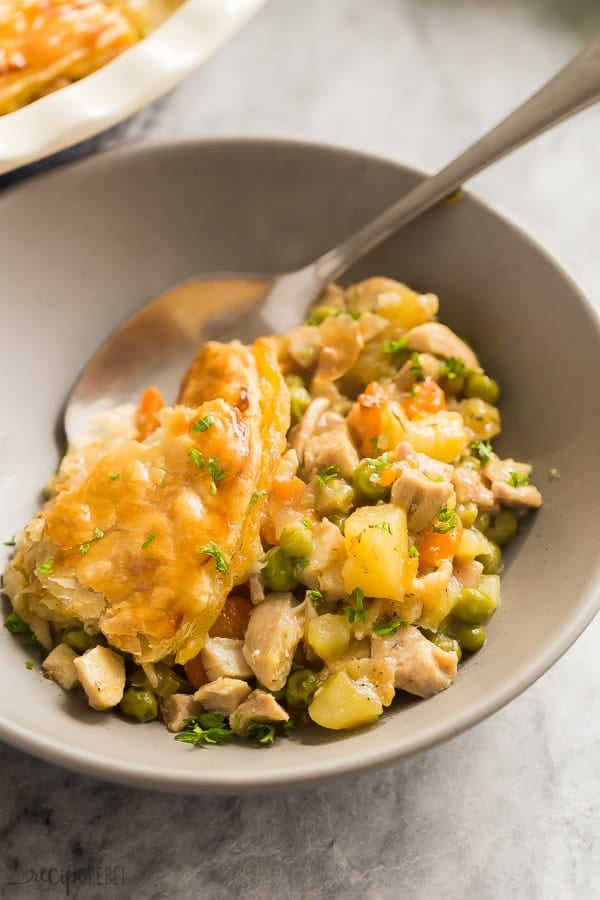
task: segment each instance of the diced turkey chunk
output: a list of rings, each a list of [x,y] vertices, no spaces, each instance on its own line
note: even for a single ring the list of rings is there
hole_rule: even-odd
[[[329,400],[324,397],[317,397],[310,404],[300,422],[296,427],[291,430],[289,437],[289,442],[291,446],[296,452],[300,467],[304,466],[304,458],[305,452],[318,427],[318,423],[320,418],[329,407]]]
[[[483,570],[483,564],[477,560],[465,558],[466,559],[457,559],[454,561],[453,574],[461,586],[465,588],[478,588]]]
[[[441,482],[433,481],[416,469],[404,468],[392,485],[391,499],[393,503],[407,510],[409,529],[414,532],[419,532],[429,525],[454,492],[453,486],[448,482]]]
[[[290,355],[301,367],[306,368],[314,364],[318,356],[321,345],[321,337],[319,329],[309,326],[302,325],[288,332],[286,336],[286,345]]]
[[[300,622],[301,615],[293,610],[291,594],[271,594],[252,611],[246,632],[243,650],[243,656],[260,683],[270,690],[277,691],[284,686],[290,671],[294,654],[303,634],[303,618]]]
[[[303,583],[310,588],[320,590],[324,595],[326,600],[331,601],[343,598],[346,594],[342,573],[342,569],[347,557],[347,553],[343,536],[337,526],[325,518],[313,526],[312,531],[314,542],[314,547],[307,565],[302,569],[301,576]]]
[[[201,659],[209,679],[213,681],[220,677],[243,679],[250,678],[253,674],[244,657],[242,650],[244,644],[243,640],[228,638],[208,638],[201,652]]]
[[[415,382],[414,369],[414,364],[412,360],[408,360],[403,365],[393,379],[395,385],[401,391],[408,391],[413,387]],[[424,378],[428,378],[437,381],[439,376],[441,367],[439,359],[431,354],[422,352],[419,356],[419,364],[422,370]]]
[[[483,511],[488,511],[497,509],[497,504],[493,493],[486,484],[479,471],[466,466],[458,466],[453,470],[452,479],[456,492],[457,502],[464,504],[473,502]]]
[[[246,701],[239,705],[229,718],[230,727],[237,734],[244,735],[249,725],[254,722],[275,724],[288,721],[289,715],[279,704],[271,694],[258,689],[252,692]]]
[[[188,694],[174,693],[164,703],[162,709],[163,718],[169,731],[174,732],[179,732],[183,730],[185,726],[185,720],[191,717],[201,715],[203,707],[192,695]]]
[[[204,685],[195,692],[194,699],[200,703],[205,710],[229,716],[249,695],[252,690],[245,681],[239,679],[220,677],[214,681]]]
[[[105,710],[116,706],[122,698],[125,686],[125,667],[123,657],[108,648],[101,646],[96,646],[73,660],[81,684],[87,696],[89,705],[96,710]]]
[[[47,656],[42,663],[42,667],[50,676],[53,680],[66,690],[72,690],[79,682],[77,671],[73,661],[78,657],[74,650],[66,644],[60,642]]]
[[[350,436],[347,425],[343,421],[334,428],[314,437],[306,446],[304,452],[304,468],[307,479],[309,479],[323,469],[333,465],[337,465],[342,475],[350,480],[359,463],[358,454]]]
[[[532,484],[518,484],[519,477],[528,478],[531,472],[531,465],[516,461],[511,458],[501,459],[494,454],[491,460],[482,471],[483,475],[491,482],[491,491],[496,499],[505,505],[523,508],[531,507],[536,508],[541,506],[542,498],[538,489]],[[517,484],[512,483],[517,480]]]
[[[437,322],[429,322],[417,326],[409,330],[406,335],[407,345],[410,349],[422,352],[427,352],[439,357],[460,359],[468,369],[476,369],[480,368],[478,359],[469,346],[444,324]]]
[[[458,658],[456,653],[442,650],[426,639],[416,627],[409,625],[400,629],[393,635],[384,637],[374,636],[372,640],[372,659],[384,658],[393,660],[395,668],[395,687],[424,698],[431,696],[449,686],[457,671]]]

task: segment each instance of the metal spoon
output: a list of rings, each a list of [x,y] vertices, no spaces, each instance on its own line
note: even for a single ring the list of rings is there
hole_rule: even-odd
[[[137,398],[147,384],[156,384],[173,400],[182,375],[199,346],[208,339],[228,340],[235,337],[248,341],[260,334],[285,331],[297,324],[301,316],[328,283],[341,275],[350,265],[384,239],[459,188],[469,178],[549,128],[600,99],[600,41],[599,37],[533,96],[438,174],[431,176],[349,238],[300,270],[278,276],[209,275],[194,283],[180,285],[151,302],[120,326],[96,353],[73,388],[66,405],[64,424],[70,442],[87,430],[91,418],[100,411]]]

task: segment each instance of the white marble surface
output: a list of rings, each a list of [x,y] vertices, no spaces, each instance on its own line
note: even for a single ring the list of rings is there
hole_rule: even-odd
[[[0,898],[66,897],[64,884],[9,884],[27,877],[28,869],[52,869],[51,881],[82,867],[108,867],[123,885],[69,886],[69,896],[84,898],[191,898],[330,898],[380,900],[460,900],[593,900],[600,897],[600,624],[598,619],[558,664],[523,696],[467,734],[386,771],[315,791],[247,799],[189,798],[122,789],[64,772],[6,747],[0,748]],[[600,28],[598,0],[367,0],[272,0],[263,13],[214,60],[173,94],[80,152],[139,139],[231,134],[274,134],[349,144],[433,170],[534,88]],[[600,109],[573,120],[478,178],[472,187],[544,243],[600,303],[600,155]]]

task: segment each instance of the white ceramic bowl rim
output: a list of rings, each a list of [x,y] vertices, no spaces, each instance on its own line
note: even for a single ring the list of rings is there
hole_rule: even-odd
[[[0,118],[0,174],[57,152],[111,127],[170,90],[224,44],[264,4],[265,0],[186,0],[162,25],[146,38],[97,71],[70,85]]]
[[[259,773],[234,771],[229,775],[220,775],[217,784],[211,779],[210,769],[198,769],[197,779],[173,770],[157,773],[156,768],[136,761],[107,759],[106,756],[74,749],[59,740],[15,726],[10,720],[0,717],[0,737],[9,743],[51,762],[83,773],[134,786],[161,790],[215,793],[248,793],[280,788],[301,787],[381,767],[450,739],[496,712],[540,678],[573,644],[600,609],[600,579],[597,573],[579,597],[576,612],[564,622],[564,628],[556,638],[532,654],[529,664],[520,668],[519,676],[498,684],[457,716],[451,724],[434,722],[404,743],[401,752],[388,742],[379,743],[375,735],[367,751],[353,752],[346,743],[342,762],[334,756],[320,761],[318,771],[294,763],[292,774],[286,765]],[[111,166],[113,160],[165,153],[180,148],[213,145],[276,145],[356,155],[368,161],[391,164],[417,177],[424,177],[423,173],[386,158],[355,151],[346,147],[266,137],[234,137],[168,142],[158,142],[115,149],[69,165],[91,171]],[[600,316],[578,285],[546,251],[507,218],[466,192],[464,201],[475,205],[509,229],[560,274],[569,292],[576,296],[600,342]],[[34,176],[32,180],[61,178],[66,166],[54,171]],[[27,190],[27,183],[8,188],[6,193]]]

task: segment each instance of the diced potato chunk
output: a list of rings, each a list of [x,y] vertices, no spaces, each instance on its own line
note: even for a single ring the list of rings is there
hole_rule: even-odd
[[[437,413],[425,415],[414,418],[407,423],[407,438],[416,450],[443,462],[452,463],[458,458],[469,442],[469,435],[463,423],[462,417],[459,413],[443,410]]]
[[[78,656],[73,649],[66,644],[60,642],[47,656],[42,663],[42,667],[50,676],[53,680],[66,690],[70,690],[77,686],[79,680],[74,661]]]
[[[103,710],[116,706],[122,700],[125,684],[125,669],[123,657],[108,648],[101,646],[96,646],[73,660],[81,684],[87,696],[89,705],[94,709]]]
[[[308,709],[309,715],[314,722],[322,727],[334,730],[354,728],[374,723],[382,713],[383,707],[373,687],[369,684],[360,684],[354,681],[345,672],[341,671],[330,676],[322,687],[318,689]]]
[[[339,658],[348,648],[352,634],[350,623],[345,615],[336,615],[327,613],[312,619],[309,623],[307,633],[307,641],[312,650],[327,663]]]
[[[348,559],[341,570],[346,590],[349,594],[357,587],[368,596],[401,601],[407,586],[404,563],[408,555],[408,539],[406,511],[395,504],[381,504],[376,506],[364,507],[357,510],[345,521],[345,541]]]
[[[490,597],[494,603],[496,608],[501,604],[501,583],[500,576],[492,574],[490,575],[482,575],[479,584],[479,589]]]
[[[390,659],[379,659],[363,658],[350,660],[344,665],[345,671],[352,680],[361,682],[366,679],[372,684],[383,706],[389,706],[395,697],[395,689],[394,685],[395,671],[393,663]]]
[[[483,533],[476,529],[465,529],[462,535],[455,555],[459,558],[474,558],[480,555],[491,554],[492,550],[490,543]]]
[[[393,401],[383,406],[381,413],[381,420],[377,444],[380,450],[385,451],[391,451],[401,442],[407,439],[407,431],[406,424],[408,420],[404,412],[399,404]]]

